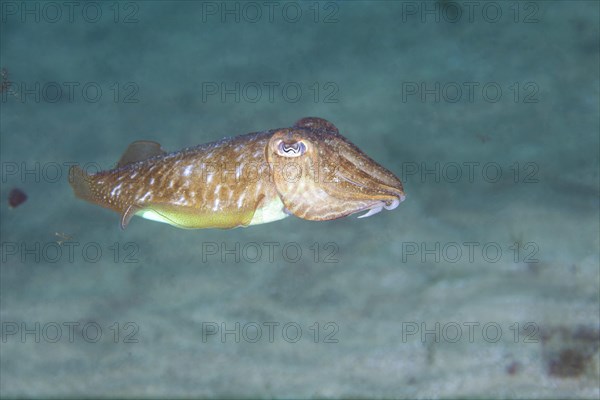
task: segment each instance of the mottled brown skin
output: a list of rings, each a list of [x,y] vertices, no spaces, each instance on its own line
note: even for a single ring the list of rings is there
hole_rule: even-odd
[[[317,118],[304,118],[292,127],[248,134],[166,154],[153,142],[134,142],[123,156],[117,168],[88,176],[76,166],[71,171],[71,184],[78,197],[118,212],[122,215],[122,227],[126,226],[132,216],[136,214],[184,228],[229,228],[271,222],[291,214],[307,220],[328,220],[371,209],[370,215],[384,208],[393,209],[404,199],[402,183],[390,172],[375,162],[342,136],[330,122]]]
[[[274,168],[273,173],[278,191],[287,209],[296,216],[308,220],[324,221],[342,217],[371,208],[383,202],[385,207],[390,207],[396,202],[404,201],[402,182],[389,171],[378,164],[340,134],[335,126],[327,121],[315,118],[306,118],[297,122],[293,128],[276,130],[270,141],[267,157],[270,164],[282,164],[285,168]],[[307,146],[306,154],[296,158],[282,157],[275,149],[280,141],[291,143],[302,142]],[[292,177],[301,176],[301,179],[290,179],[290,174],[285,171],[302,171]],[[292,162],[297,168],[291,167]]]

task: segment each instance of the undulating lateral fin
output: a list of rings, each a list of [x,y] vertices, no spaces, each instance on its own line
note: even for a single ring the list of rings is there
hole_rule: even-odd
[[[155,156],[162,155],[166,153],[161,147],[159,143],[152,141],[136,141],[130,144],[118,162],[116,167],[121,167],[128,164],[133,163],[147,159]]]
[[[90,187],[91,183],[89,176],[85,173],[81,167],[75,165],[70,168],[69,173],[69,182],[76,196],[81,199],[95,203],[95,197]]]
[[[125,211],[122,215],[121,220],[121,229],[125,229],[128,225],[131,219],[137,212],[141,210],[141,208],[135,205],[130,205]]]

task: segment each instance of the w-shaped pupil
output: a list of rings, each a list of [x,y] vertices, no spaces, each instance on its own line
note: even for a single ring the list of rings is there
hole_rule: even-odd
[[[298,143],[290,144],[285,144],[284,142],[283,147],[284,152],[288,153],[292,152],[293,153],[298,153],[300,150],[299,145]]]
[[[280,144],[280,148],[282,152],[288,155],[301,155],[304,153],[305,149],[305,145],[301,142],[287,143],[283,142]]]

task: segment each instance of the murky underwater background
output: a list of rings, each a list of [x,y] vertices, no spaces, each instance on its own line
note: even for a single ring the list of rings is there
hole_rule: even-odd
[[[483,396],[491,398],[572,397],[599,398],[599,382],[599,6],[597,2],[192,2],[85,2],[2,2],[0,66],[3,70],[0,130],[1,179],[0,390],[2,396],[383,397],[389,398]],[[137,218],[122,232],[117,214],[75,199],[66,179],[69,164],[78,163],[92,170],[111,168],[132,140],[151,139],[172,150],[245,133],[289,126],[305,115],[326,118],[360,148],[403,180],[408,198],[397,209],[359,220],[354,217],[319,223],[293,218],[245,229],[185,231]],[[28,200],[11,209],[7,199],[12,188],[22,189]]]

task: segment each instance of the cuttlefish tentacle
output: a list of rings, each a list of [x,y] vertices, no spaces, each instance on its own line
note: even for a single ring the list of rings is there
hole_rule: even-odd
[[[308,117],[297,121],[292,127],[248,134],[186,149],[167,154],[157,142],[141,141],[132,143],[119,161],[115,169],[88,175],[80,167],[73,167],[70,172],[70,182],[77,197],[121,213],[121,225],[124,229],[134,215],[183,228],[229,228],[267,223],[293,215],[307,220],[324,221],[366,211],[360,218],[371,216],[385,209],[394,209],[405,197],[401,181],[392,173],[378,164],[340,134],[332,123],[320,118]]]

